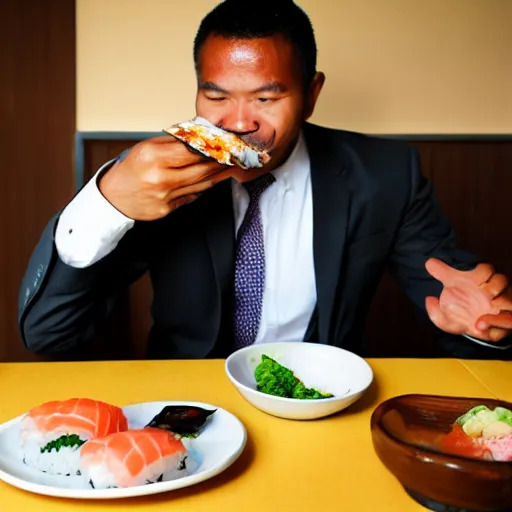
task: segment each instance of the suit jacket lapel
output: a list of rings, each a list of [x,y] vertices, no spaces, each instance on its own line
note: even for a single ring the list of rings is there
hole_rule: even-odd
[[[306,124],[304,132],[310,158],[313,202],[313,242],[317,297],[318,335],[320,343],[329,343],[332,337],[331,326],[334,307],[339,307],[337,294],[349,216],[350,202],[350,195],[347,180],[347,159],[339,142],[339,138],[335,139],[331,136],[328,130],[312,125]]]
[[[222,302],[228,298],[232,287],[234,263],[235,235],[235,230],[230,179],[226,180],[216,186],[204,196],[203,206],[200,213],[205,232],[206,239],[214,270],[219,302],[219,321],[222,308]]]

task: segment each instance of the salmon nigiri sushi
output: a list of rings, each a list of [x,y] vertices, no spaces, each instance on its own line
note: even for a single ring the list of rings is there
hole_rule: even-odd
[[[25,463],[29,466],[42,471],[57,475],[74,475],[79,474],[79,453],[82,445],[90,439],[128,430],[127,420],[121,408],[102,402],[85,398],[75,398],[63,401],[52,401],[44,403],[30,410],[23,418],[21,422],[21,446]]]
[[[146,427],[147,428],[130,430],[91,440],[83,446],[80,455],[80,470],[92,487],[97,489],[133,487],[177,478],[186,468],[187,451],[181,440],[177,439],[169,432],[158,428]]]

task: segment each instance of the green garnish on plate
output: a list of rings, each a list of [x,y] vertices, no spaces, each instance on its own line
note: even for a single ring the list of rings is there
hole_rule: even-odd
[[[294,374],[291,370],[278,363],[267,355],[263,354],[261,361],[255,370],[255,377],[258,391],[271,395],[288,398],[299,399],[320,399],[333,397],[335,395],[328,393],[323,393],[313,388],[307,388]]]
[[[50,442],[42,448],[40,448],[40,452],[43,453],[47,451],[50,452],[54,450],[58,452],[63,447],[79,447],[86,442],[81,440],[78,435],[72,434],[74,435],[63,435],[57,439]]]

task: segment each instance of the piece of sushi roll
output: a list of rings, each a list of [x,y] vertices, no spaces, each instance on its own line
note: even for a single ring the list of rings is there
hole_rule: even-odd
[[[163,481],[172,480],[186,475],[186,468],[187,451],[181,440],[176,439],[172,434],[156,427],[130,430],[91,440],[83,446],[80,455],[80,470],[93,489],[121,488],[132,487]]]
[[[259,149],[249,144],[235,134],[220,128],[214,125],[204,118],[198,116],[191,120],[183,122],[163,130],[165,132],[173,136],[194,150],[225,165],[232,166],[236,165],[244,169],[261,168],[271,160],[270,154],[265,150]]]
[[[21,421],[20,434],[21,447],[25,464],[35,469],[55,475],[79,475],[79,456],[82,445],[92,438],[108,435],[113,433],[127,430],[129,426],[121,408],[102,402],[85,398],[76,398],[63,401],[50,401],[31,409]]]

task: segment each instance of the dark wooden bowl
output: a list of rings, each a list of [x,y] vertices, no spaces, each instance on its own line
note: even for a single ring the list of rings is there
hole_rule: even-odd
[[[442,453],[436,446],[442,437],[449,432],[456,418],[474,406],[482,404],[492,409],[498,405],[512,410],[512,404],[499,400],[411,394],[395,397],[380,404],[374,411],[371,418],[371,430],[374,449],[380,459],[414,499],[427,508],[438,512],[473,511],[512,512],[512,462],[497,462],[480,460]]]

